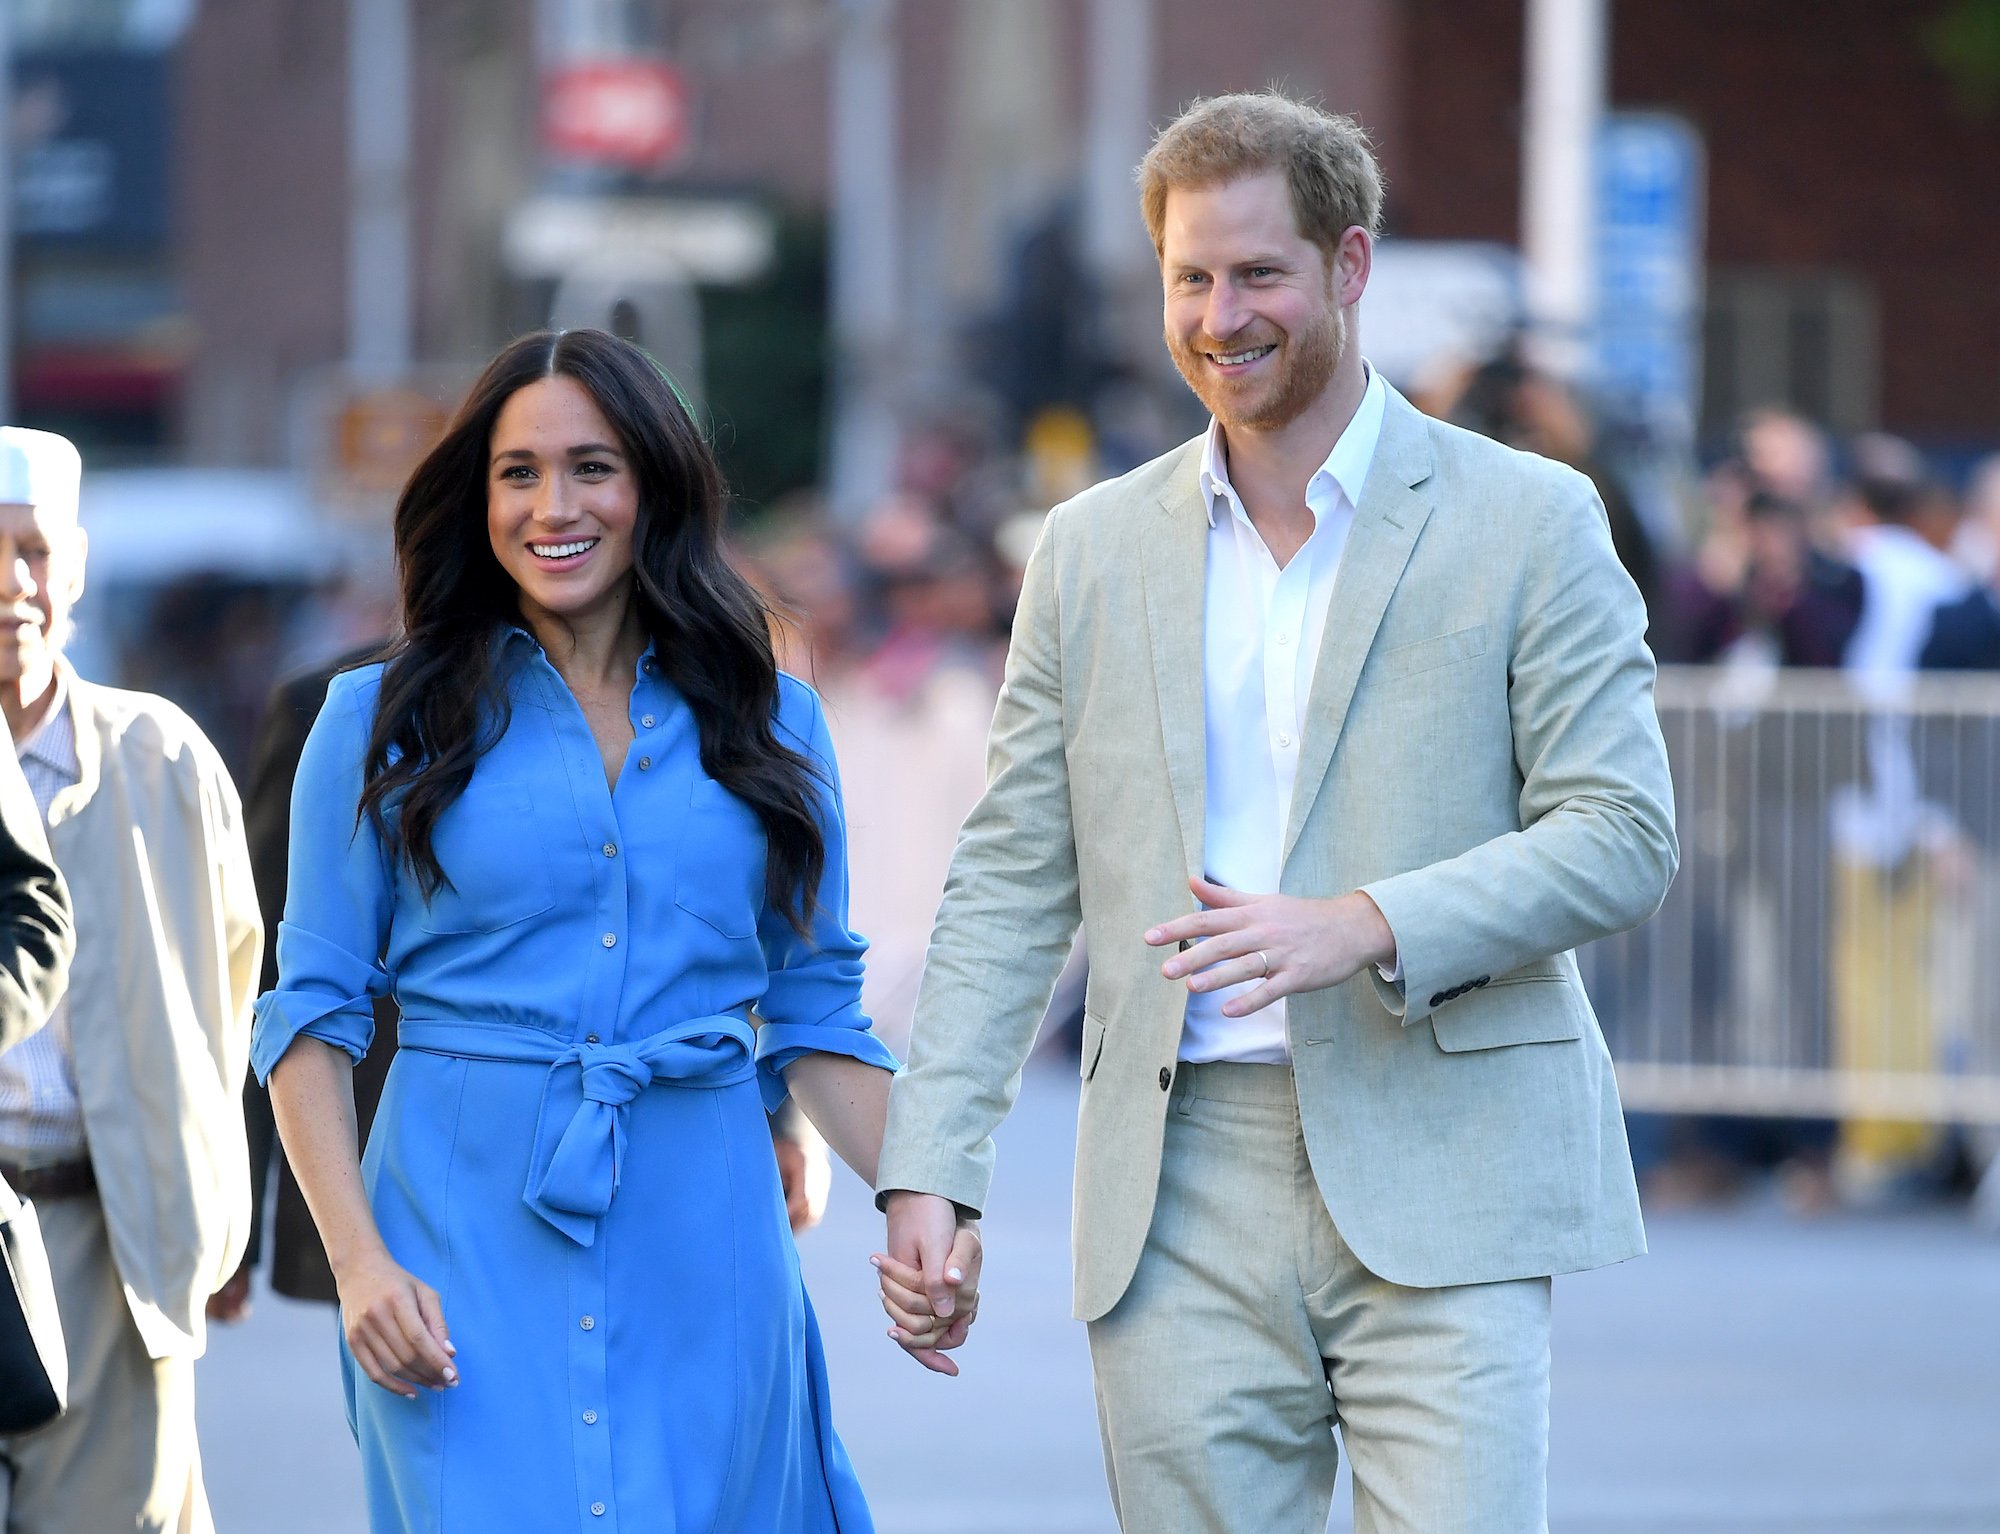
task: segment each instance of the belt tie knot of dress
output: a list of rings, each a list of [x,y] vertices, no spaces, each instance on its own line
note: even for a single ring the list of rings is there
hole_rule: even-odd
[[[402,1019],[398,1046],[457,1058],[548,1065],[523,1198],[532,1211],[581,1246],[593,1245],[599,1220],[608,1211],[618,1187],[625,1156],[626,1121],[631,1103],[653,1084],[665,1082],[684,1088],[719,1088],[750,1079],[755,1075],[753,1032],[743,1018],[728,1013],[690,1019],[639,1040],[615,1044],[569,1042],[541,1030],[520,1025],[452,1019]]]

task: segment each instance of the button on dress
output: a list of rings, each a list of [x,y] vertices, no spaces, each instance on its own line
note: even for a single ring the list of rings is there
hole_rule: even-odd
[[[494,641],[512,705],[508,724],[437,825],[433,844],[451,883],[428,899],[356,812],[380,667],[336,677],[301,760],[293,801],[289,901],[278,936],[280,984],[259,1002],[252,1064],[261,1080],[300,1033],[362,1056],[372,1033],[371,997],[392,993],[403,1011],[397,1053],[362,1165],[373,1212],[394,1259],[438,1290],[463,1382],[406,1401],[368,1381],[341,1343],[341,1367],[375,1534],[585,1530],[593,1534],[868,1534],[873,1525],[832,1424],[823,1354],[791,1239],[765,1115],[783,1099],[782,1067],[805,1051],[828,1051],[895,1068],[859,1006],[863,940],[848,930],[843,822],[830,742],[815,693],[781,675],[777,736],[819,768],[827,860],[810,942],[765,901],[766,842],[755,813],[703,771],[690,708],[647,657],[636,670],[629,711],[637,735],[613,789],[580,706],[529,634],[510,628]]]

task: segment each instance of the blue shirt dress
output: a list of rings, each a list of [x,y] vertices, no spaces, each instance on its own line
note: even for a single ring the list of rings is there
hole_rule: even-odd
[[[293,796],[288,907],[278,935],[279,987],[259,1000],[252,1066],[261,1080],[300,1033],[362,1056],[372,1033],[371,996],[392,993],[402,1010],[399,1046],[362,1164],[374,1215],[394,1259],[438,1291],[463,1382],[407,1401],[368,1381],[341,1343],[341,1366],[375,1534],[578,1530],[590,1534],[868,1534],[873,1525],[831,1421],[822,1350],[789,1232],[764,1110],[783,1100],[782,1066],[811,1050],[895,1068],[859,1006],[863,941],[848,930],[843,822],[828,733],[814,692],[781,675],[778,735],[823,768],[826,866],[810,943],[765,901],[766,841],[754,813],[701,769],[694,716],[647,653],[629,695],[634,740],[613,789],[577,700],[527,632],[508,628],[495,641],[512,702],[511,721],[437,825],[433,844],[451,883],[428,900],[356,811],[380,667],[337,676],[304,750]]]

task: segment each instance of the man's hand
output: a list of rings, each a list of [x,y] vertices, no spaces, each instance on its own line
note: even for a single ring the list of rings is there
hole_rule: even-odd
[[[1207,992],[1243,982],[1262,981],[1254,989],[1225,1001],[1221,1009],[1227,1017],[1246,1016],[1287,995],[1339,985],[1372,963],[1390,965],[1398,952],[1393,932],[1373,900],[1359,890],[1330,900],[1236,891],[1195,878],[1189,886],[1206,909],[1150,929],[1144,939],[1155,948],[1198,939],[1162,964],[1162,974],[1171,980],[1186,977],[1190,992]]]
[[[950,1199],[898,1189],[887,1196],[888,1251],[871,1259],[880,1274],[884,1309],[893,1322],[888,1335],[928,1369],[949,1375],[957,1375],[959,1366],[944,1353],[963,1344],[978,1310],[978,1284],[983,1253],[976,1222],[960,1220]]]

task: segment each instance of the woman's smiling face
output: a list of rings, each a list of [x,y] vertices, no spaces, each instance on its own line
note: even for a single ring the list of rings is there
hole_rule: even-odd
[[[542,615],[571,626],[630,598],[639,493],[638,480],[619,438],[588,390],[573,378],[557,374],[522,387],[507,400],[496,418],[490,442],[487,490],[488,528],[493,553],[518,590],[522,617],[530,623]]]

